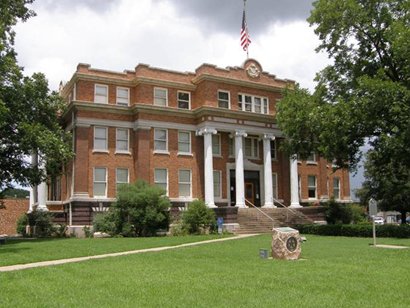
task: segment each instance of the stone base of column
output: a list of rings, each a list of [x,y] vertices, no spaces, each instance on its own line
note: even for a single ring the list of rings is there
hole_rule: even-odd
[[[293,208],[302,208],[302,206],[298,203],[290,203],[292,204],[288,207]]]
[[[278,207],[273,204],[274,203],[269,202],[265,202],[265,204],[261,207],[264,208],[276,208]]]
[[[236,203],[235,206],[239,208],[249,208],[243,203]]]
[[[217,208],[217,207],[214,203],[210,203],[208,204],[207,202],[206,206],[209,208]]]

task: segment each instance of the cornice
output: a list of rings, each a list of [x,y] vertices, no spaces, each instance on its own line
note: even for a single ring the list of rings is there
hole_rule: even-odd
[[[193,84],[198,84],[204,81],[211,81],[224,83],[239,86],[251,88],[259,89],[272,92],[279,92],[283,91],[286,87],[286,84],[282,87],[280,87],[263,83],[261,83],[230,78],[227,77],[217,76],[211,74],[203,73],[197,77],[192,80]]]
[[[148,77],[136,77],[134,81],[133,85],[143,84],[147,84],[157,86],[167,87],[176,88],[183,90],[194,91],[196,90],[196,86],[192,84],[188,83],[179,82],[161,79],[152,78]]]

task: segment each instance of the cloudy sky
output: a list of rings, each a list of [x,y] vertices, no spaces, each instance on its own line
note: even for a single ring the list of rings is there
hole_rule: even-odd
[[[45,73],[49,81],[51,90],[57,90],[59,82],[69,80],[74,72],[78,63],[89,63],[92,67],[117,71],[134,68],[139,63],[145,63],[152,66],[181,71],[193,71],[203,63],[215,64],[221,67],[240,66],[246,58],[246,54],[240,47],[239,37],[242,18],[243,0],[37,0],[30,6],[38,15],[16,26],[16,47],[19,62],[25,69],[25,73],[29,75],[38,71]],[[249,49],[250,57],[257,59],[265,70],[279,77],[296,80],[304,87],[313,90],[315,73],[323,68],[329,61],[326,55],[314,52],[319,42],[312,29],[306,21],[312,7],[312,0],[247,0],[247,22],[252,41]],[[351,186],[357,186],[355,178]]]
[[[69,80],[79,62],[88,63],[97,68],[121,71],[134,68],[138,63],[145,63],[157,67],[185,71],[193,71],[203,63],[211,63],[222,67],[242,65],[247,56],[240,46],[239,37],[244,0],[36,0],[31,7],[38,15],[24,23],[19,23],[17,27],[16,48],[20,65],[24,66],[27,75],[37,71],[45,72],[49,80],[51,89],[57,89],[60,80]],[[252,41],[250,48],[250,57],[257,59],[265,70],[281,78],[294,79],[303,86],[312,89],[315,73],[326,65],[328,56],[314,52],[319,42],[306,21],[312,6],[312,0],[247,0],[247,22]]]

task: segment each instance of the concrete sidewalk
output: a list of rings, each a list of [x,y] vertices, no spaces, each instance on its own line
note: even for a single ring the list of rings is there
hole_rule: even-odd
[[[259,234],[245,234],[239,235],[233,237],[218,239],[209,240],[197,242],[183,244],[174,246],[168,246],[151,248],[136,250],[113,253],[98,255],[56,260],[37,262],[34,263],[20,264],[0,267],[0,272],[4,272],[15,271],[32,268],[50,266],[69,263],[79,262],[110,257],[114,257],[128,255],[150,252],[154,252],[175,249],[186,247],[194,246],[211,243],[218,242],[241,239],[257,235]]]

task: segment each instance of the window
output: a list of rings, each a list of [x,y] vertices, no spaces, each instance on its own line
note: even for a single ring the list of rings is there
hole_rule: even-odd
[[[107,134],[108,129],[104,127],[94,127],[94,150],[99,151],[108,151]]]
[[[167,106],[168,104],[168,96],[167,89],[159,88],[154,88],[154,105],[161,106]]]
[[[154,150],[157,151],[161,152],[165,152],[168,150],[167,145],[167,130],[165,129],[154,129]]]
[[[313,176],[309,175],[308,178],[308,198],[311,199],[315,199],[317,198],[316,185],[316,176]]]
[[[299,200],[302,200],[302,192],[301,181],[301,177],[302,176],[298,175],[298,194]]]
[[[180,131],[178,133],[178,153],[191,154],[191,136],[190,132]]]
[[[272,193],[274,200],[278,198],[278,194],[277,177],[277,173],[273,173],[272,176]]]
[[[259,152],[258,143],[258,139],[256,138],[245,138],[245,156],[249,158],[259,158]]]
[[[333,195],[335,199],[340,199],[340,178],[338,177],[334,177],[333,180]]]
[[[178,175],[179,195],[179,197],[191,197],[191,170],[179,170]]]
[[[271,148],[271,158],[272,160],[276,160],[277,159],[276,152],[276,140],[271,140],[270,144]]]
[[[214,192],[214,197],[217,198],[221,198],[221,171],[217,170],[214,170],[213,173]]]
[[[229,148],[229,155],[230,157],[234,157],[235,155],[235,143],[233,138],[229,138],[228,144]]]
[[[309,156],[307,158],[307,162],[310,163],[316,163],[316,154],[313,152],[311,152]]]
[[[129,153],[129,130],[127,129],[123,129],[117,128],[116,131],[116,151],[119,152],[124,152]]]
[[[128,169],[124,168],[117,168],[116,171],[116,188],[118,192],[119,185],[124,184],[128,184],[129,182],[129,173]]]
[[[96,83],[95,88],[95,93],[94,102],[97,103],[108,104],[108,86],[104,85],[97,85]]]
[[[239,94],[238,97],[238,109],[244,111],[258,113],[264,114],[268,114],[268,99],[264,97],[255,96],[243,94]]]
[[[220,156],[221,154],[221,144],[220,135],[218,134],[214,135],[212,135],[212,151],[213,155]]]
[[[190,93],[188,92],[184,92],[178,91],[177,96],[178,94],[178,108],[183,109],[190,109]]]
[[[94,197],[106,197],[107,185],[107,169],[105,168],[97,167],[95,168],[94,169],[94,176],[93,193]]]
[[[129,88],[117,87],[116,100],[117,105],[128,106],[129,104]]]
[[[225,91],[218,91],[218,107],[220,108],[224,108],[229,109],[230,107],[230,97],[229,92]]]
[[[155,169],[154,172],[154,184],[164,189],[165,190],[167,195],[168,195],[168,176],[167,169]]]

